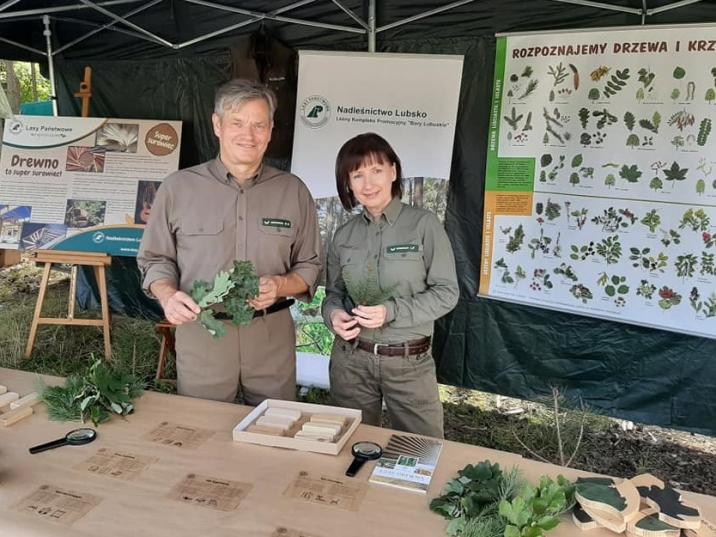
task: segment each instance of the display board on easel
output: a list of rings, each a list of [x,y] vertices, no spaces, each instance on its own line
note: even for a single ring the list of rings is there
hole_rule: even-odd
[[[156,190],[167,175],[178,169],[182,122],[174,121],[64,117],[17,116],[6,121],[0,160],[0,249],[34,250],[39,249],[105,253],[114,256],[136,256],[141,239],[143,228],[150,213]]]

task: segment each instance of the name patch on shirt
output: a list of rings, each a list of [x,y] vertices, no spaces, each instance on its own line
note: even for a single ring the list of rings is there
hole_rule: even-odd
[[[387,253],[396,253],[415,252],[419,252],[419,245],[415,244],[400,244],[396,245],[387,246],[386,249]]]
[[[292,226],[291,221],[285,219],[273,218],[262,218],[262,225],[268,227],[283,228],[290,229]]]

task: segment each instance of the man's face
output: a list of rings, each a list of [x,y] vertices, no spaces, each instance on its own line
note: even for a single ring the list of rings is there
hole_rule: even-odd
[[[225,110],[222,118],[214,113],[212,119],[215,135],[219,138],[221,159],[227,165],[254,167],[259,166],[266,151],[270,139],[273,126],[267,102],[263,99],[255,99],[244,102],[241,106]]]

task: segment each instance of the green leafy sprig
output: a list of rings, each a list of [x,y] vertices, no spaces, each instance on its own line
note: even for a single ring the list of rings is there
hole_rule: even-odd
[[[547,476],[542,477],[537,488],[527,484],[521,493],[512,501],[502,500],[499,506],[499,514],[508,521],[503,537],[541,537],[560,523],[559,515],[570,509],[574,504],[574,487],[567,479],[560,475],[556,481]]]
[[[247,302],[259,295],[259,278],[251,261],[234,261],[234,267],[229,271],[222,271],[217,274],[212,285],[207,282],[200,280],[195,281],[191,293],[192,297],[202,310],[199,316],[199,320],[202,325],[215,339],[219,339],[227,334],[226,327],[222,321],[215,318],[215,308],[223,306],[232,319],[234,325],[241,326],[249,324],[252,320],[254,311]]]
[[[123,370],[112,367],[97,359],[83,376],[74,375],[68,378],[64,386],[41,386],[41,399],[46,404],[50,419],[58,421],[83,421],[91,420],[95,426],[110,419],[112,414],[126,416],[134,411],[133,400],[141,394],[144,386],[140,380]]]

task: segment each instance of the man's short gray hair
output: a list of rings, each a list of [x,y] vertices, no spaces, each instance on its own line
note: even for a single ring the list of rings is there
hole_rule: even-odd
[[[270,117],[272,121],[275,113],[277,102],[276,97],[273,91],[259,82],[251,80],[237,78],[229,81],[221,85],[216,92],[214,107],[214,111],[219,117],[223,117],[225,111],[234,108],[242,106],[245,102],[258,99],[264,99],[268,105]]]

